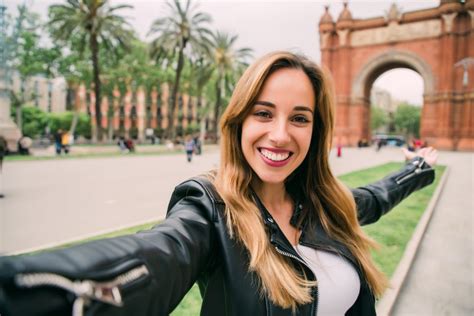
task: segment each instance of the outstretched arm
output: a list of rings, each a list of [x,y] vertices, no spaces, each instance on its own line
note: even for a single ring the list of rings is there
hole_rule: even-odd
[[[166,220],[152,229],[132,235],[96,241],[65,249],[33,255],[0,258],[0,315],[59,315],[70,314],[73,308],[97,314],[138,315],[168,315],[177,305],[199,276],[208,266],[213,248],[215,235],[213,228],[210,209],[211,201],[199,184],[190,181],[177,187],[173,195]]]
[[[436,163],[438,155],[436,150],[430,147],[421,150],[417,153],[412,153],[405,150],[405,156],[409,160],[403,168],[396,172],[374,183],[351,190],[356,202],[359,223],[363,225],[375,222],[413,192],[430,184],[434,181],[435,174],[434,170],[431,166]]]

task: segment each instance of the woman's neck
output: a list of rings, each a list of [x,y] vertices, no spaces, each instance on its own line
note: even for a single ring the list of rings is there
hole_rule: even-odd
[[[292,210],[292,200],[290,196],[286,191],[284,183],[278,184],[269,184],[260,182],[253,185],[253,187],[260,199],[267,209],[273,216],[277,215],[282,212],[287,213],[288,211],[288,205],[290,205],[290,214]]]

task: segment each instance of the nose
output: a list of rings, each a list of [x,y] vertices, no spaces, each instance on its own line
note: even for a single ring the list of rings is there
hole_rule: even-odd
[[[274,125],[273,123],[269,134],[269,140],[276,146],[280,147],[286,145],[289,141],[290,143],[291,138],[289,130],[289,127],[286,121],[287,120],[278,120],[280,121],[276,121]]]

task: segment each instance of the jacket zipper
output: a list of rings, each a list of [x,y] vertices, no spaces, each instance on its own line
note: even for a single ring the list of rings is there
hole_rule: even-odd
[[[311,315],[313,316],[317,316],[318,305],[319,299],[319,293],[317,285],[316,287],[312,288],[312,293],[316,299],[312,305],[311,311],[312,309]],[[313,271],[308,267],[307,263],[302,260],[298,257],[290,253],[280,249],[278,246],[275,246],[276,251],[282,255],[292,258],[303,264],[305,266],[311,271]],[[314,275],[316,279],[317,282],[317,278],[316,275]]]
[[[395,180],[396,183],[400,185],[407,181],[413,177],[421,173],[422,171],[422,167],[424,163],[424,162],[423,158],[422,160],[417,160],[412,163],[417,167],[414,170],[406,174]]]
[[[136,280],[145,275],[149,275],[149,271],[145,265],[140,265],[118,276],[110,281],[102,282],[98,282],[91,280],[73,281],[63,276],[52,273],[30,273],[20,274],[15,277],[15,282],[18,287],[27,288],[32,288],[40,286],[51,286],[60,288],[72,293],[76,296],[73,306],[73,316],[79,316],[83,315],[84,307],[89,304],[91,299],[119,307],[123,306],[122,298],[119,287],[124,286]]]

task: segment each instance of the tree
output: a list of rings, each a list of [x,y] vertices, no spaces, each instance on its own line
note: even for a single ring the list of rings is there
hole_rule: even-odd
[[[199,128],[201,141],[205,139],[205,117],[208,113],[207,108],[203,106],[203,96],[205,93],[206,84],[207,85],[213,81],[211,80],[213,73],[214,69],[213,64],[209,56],[201,56],[196,62],[192,63],[192,73],[190,81],[194,83],[189,86],[194,87],[195,91],[194,92],[197,98],[197,106],[198,110],[197,113],[200,124]],[[208,104],[211,99],[207,98]]]
[[[170,107],[168,113],[168,125],[166,135],[171,138],[175,137],[174,118],[177,102],[177,95],[179,90],[181,74],[184,64],[184,55],[188,48],[190,49],[189,55],[193,52],[199,54],[203,52],[208,51],[211,46],[210,37],[212,33],[208,28],[211,18],[208,14],[198,11],[196,5],[191,6],[191,0],[187,0],[183,3],[178,0],[174,0],[166,3],[169,12],[167,17],[156,19],[153,23],[149,32],[150,36],[156,34],[157,36],[152,42],[152,56],[158,60],[166,59],[171,62],[177,53],[177,60],[175,68],[175,77],[171,93]]]
[[[248,48],[235,48],[235,44],[238,37],[237,35],[231,35],[227,33],[217,31],[213,36],[213,48],[212,53],[216,80],[215,84],[216,98],[214,110],[214,124],[213,131],[217,137],[218,123],[222,105],[222,101],[226,95],[226,91],[233,91],[233,86],[242,72],[243,68],[247,65],[246,61],[252,54],[252,49]]]
[[[67,43],[73,38],[79,34],[80,40],[80,44],[79,49],[83,52],[87,46],[89,48],[92,67],[95,97],[95,103],[96,123],[97,129],[95,137],[99,140],[102,140],[102,133],[101,122],[102,116],[100,104],[101,102],[101,87],[99,53],[100,46],[110,53],[115,54],[118,47],[127,47],[127,44],[133,34],[128,25],[124,17],[116,14],[116,11],[126,8],[133,8],[129,5],[110,6],[108,0],[68,0],[66,4],[58,4],[50,6],[49,11],[51,34],[54,39]]]
[[[417,137],[419,137],[419,128],[420,124],[421,108],[407,103],[405,103],[398,106],[395,112],[394,117],[394,124],[397,131],[404,134],[408,137],[410,135]]]
[[[52,57],[54,60],[54,52],[48,50],[39,46],[40,38],[39,30],[40,28],[38,15],[30,11],[27,6],[23,4],[18,6],[18,15],[15,19],[9,35],[7,39],[7,44],[10,48],[10,56],[7,56],[9,66],[18,71],[20,82],[20,92],[11,91],[12,97],[12,110],[15,109],[15,117],[17,126],[22,130],[23,125],[22,118],[22,106],[32,100],[32,95],[27,95],[25,91],[25,85],[27,78],[33,75],[42,73],[49,76],[50,68],[44,66],[52,64]]]
[[[388,124],[389,120],[389,118],[387,114],[384,110],[379,107],[375,106],[372,106],[370,115],[371,114],[370,118],[371,122],[370,121],[371,126],[371,130],[375,131],[384,126]]]
[[[169,75],[166,71],[156,67],[150,57],[147,44],[137,39],[130,43],[130,49],[123,52],[117,62],[107,68],[103,75],[106,91],[111,95],[116,86],[123,96],[129,88],[135,90],[139,87],[144,87],[150,103],[150,95],[153,88],[160,88],[160,83],[167,81]],[[110,140],[114,134],[112,123],[112,118],[118,109],[109,104],[108,119],[109,124],[108,129],[108,134]]]

